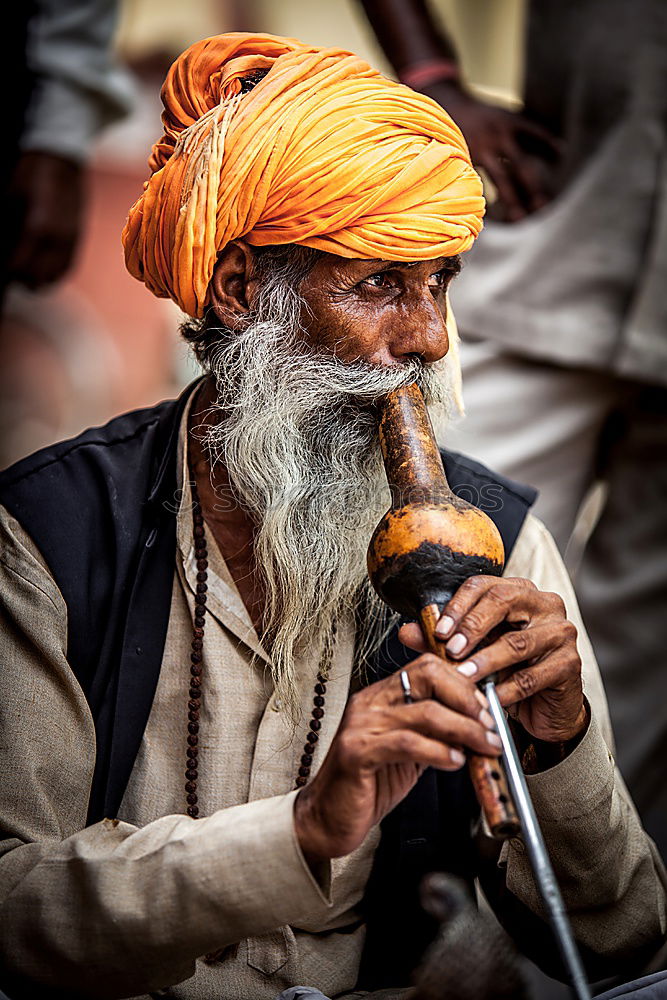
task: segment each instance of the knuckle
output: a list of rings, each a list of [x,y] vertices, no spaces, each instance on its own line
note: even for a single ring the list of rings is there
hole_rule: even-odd
[[[347,703],[345,714],[345,720],[347,724],[356,725],[358,717],[366,711],[366,703],[369,697],[366,693],[367,688],[351,695]]]
[[[566,610],[564,602],[561,596],[554,592],[544,592],[544,598],[551,611],[565,618]]]
[[[567,619],[561,624],[561,632],[563,644],[571,645],[575,645],[578,637],[578,631],[575,625]]]
[[[516,592],[512,589],[503,588],[499,586],[495,588],[490,589],[487,595],[487,600],[493,604],[504,616],[511,607],[516,596]]]
[[[429,699],[419,703],[421,719],[422,723],[427,725],[430,728],[434,727],[437,723],[439,714],[439,707],[435,702]]]
[[[420,671],[428,681],[432,682],[436,679],[442,668],[442,660],[433,653],[426,653],[419,657],[418,663]]]
[[[489,590],[489,597],[497,601],[505,603],[509,602],[516,595],[516,586],[507,581],[497,583],[497,584]]]
[[[396,736],[396,748],[400,753],[409,755],[413,752],[414,744],[414,738],[412,733],[406,730],[400,730]]]
[[[536,591],[537,588],[533,581],[522,577],[507,577],[502,579],[505,584],[511,584],[515,588],[526,590]]]
[[[458,592],[466,591],[470,593],[480,593],[487,589],[489,585],[489,581],[496,579],[482,574],[478,574],[470,577],[464,582]]]
[[[356,762],[360,754],[364,741],[363,735],[359,739],[349,732],[341,731],[338,737],[338,754],[340,759],[343,764],[349,766]]]
[[[576,647],[569,649],[569,654],[567,657],[567,665],[570,673],[574,675],[580,675],[582,668],[582,662],[577,650]]]
[[[513,680],[523,698],[529,697],[535,692],[537,684],[537,679],[535,673],[529,670],[525,670],[514,673]]]
[[[467,613],[464,620],[459,624],[459,630],[465,634],[472,632],[477,632],[483,628],[484,624],[484,620],[482,615],[478,610],[474,609]]]
[[[507,633],[505,637],[505,642],[513,652],[523,657],[527,654],[530,648],[530,641],[525,631],[520,630]]]

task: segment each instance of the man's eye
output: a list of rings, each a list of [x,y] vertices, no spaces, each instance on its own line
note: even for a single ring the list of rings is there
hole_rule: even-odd
[[[447,285],[452,273],[445,269],[439,271],[432,274],[429,279],[429,285],[439,290],[444,289]]]
[[[381,272],[371,275],[364,279],[364,283],[372,285],[373,287],[382,288],[390,287],[391,282],[388,277],[386,272]]]

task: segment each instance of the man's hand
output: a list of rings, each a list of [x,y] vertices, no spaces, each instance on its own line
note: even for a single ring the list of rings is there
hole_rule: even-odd
[[[449,113],[461,130],[468,145],[473,164],[484,171],[496,188],[501,213],[494,207],[494,216],[508,222],[517,221],[547,204],[552,198],[548,182],[549,167],[560,157],[560,146],[556,138],[546,129],[522,115],[482,102],[467,94],[455,83],[438,83],[424,89],[424,93],[438,102]]]
[[[500,753],[500,742],[487,709],[486,700],[473,683],[431,653],[417,658],[407,667],[414,703],[406,705],[398,673],[368,686],[351,697],[330,749],[317,774],[296,798],[295,815],[296,832],[306,859],[312,864],[349,853],[361,844],[372,826],[379,822],[409,791],[427,766],[454,771],[465,764],[461,746],[485,755],[496,756]]]
[[[32,289],[38,289],[61,278],[70,266],[80,234],[84,192],[84,170],[81,165],[57,155],[44,152],[23,152],[16,166],[11,184],[10,192],[14,205],[14,247],[8,263],[8,280],[21,283]]]
[[[564,743],[580,735],[587,722],[581,679],[581,661],[577,651],[575,626],[567,620],[563,601],[557,594],[541,592],[526,579],[474,576],[464,583],[446,607],[435,632],[447,641],[446,650],[461,674],[477,682],[494,673],[499,672],[497,690],[500,701],[528,733],[544,742]],[[416,650],[425,648],[419,625],[408,624],[398,634],[405,644]],[[497,626],[504,622],[514,625],[518,630],[507,632],[476,652],[476,646]]]

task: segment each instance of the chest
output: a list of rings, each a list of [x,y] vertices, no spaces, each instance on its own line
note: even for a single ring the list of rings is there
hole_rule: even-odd
[[[319,660],[306,655],[297,659],[295,677],[301,712],[297,722],[291,718],[274,694],[270,659],[260,643],[245,600],[226,565],[214,553],[208,576],[208,587],[202,655],[201,695],[198,729],[198,790],[200,815],[209,815],[217,810],[293,790],[309,728]],[[142,826],[165,814],[185,812],[185,773],[188,748],[189,672],[197,567],[191,555],[174,575],[169,622],[160,675],[149,719],[123,802],[123,818]],[[351,623],[339,629],[327,689],[325,711],[313,761],[313,774],[318,768],[338,727],[349,694],[354,650],[354,631]]]

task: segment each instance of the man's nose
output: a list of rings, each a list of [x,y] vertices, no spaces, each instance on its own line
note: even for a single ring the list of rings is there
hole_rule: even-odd
[[[429,290],[417,300],[407,304],[404,314],[404,320],[397,332],[392,352],[397,359],[404,360],[406,356],[418,354],[426,363],[435,363],[445,356],[449,349],[449,340],[447,330],[446,317]],[[443,299],[443,311],[446,306]]]

